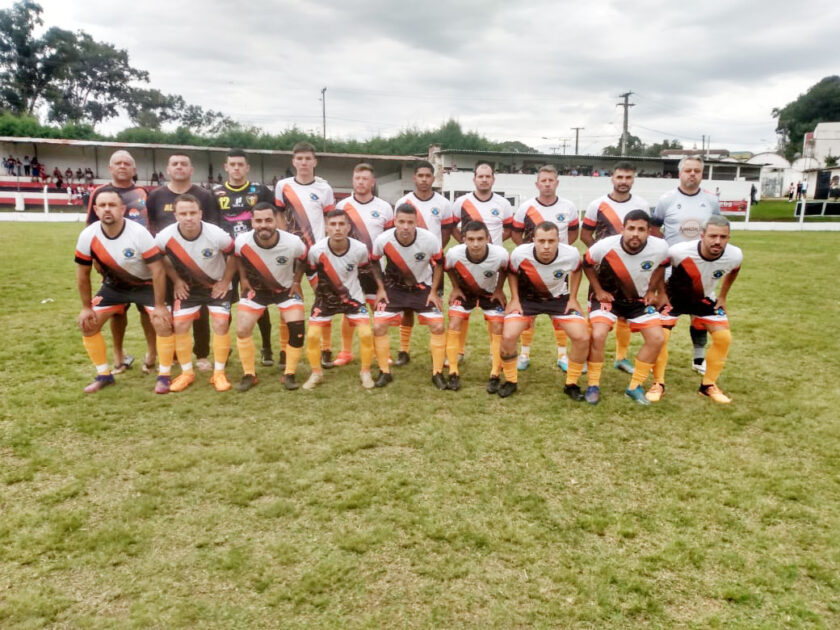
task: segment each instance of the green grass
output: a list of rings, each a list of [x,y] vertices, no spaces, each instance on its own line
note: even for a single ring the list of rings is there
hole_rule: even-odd
[[[770,199],[761,201],[756,205],[751,206],[750,221],[769,221],[796,222],[799,220],[798,216],[794,216],[795,203],[789,202],[785,199],[782,200]],[[836,221],[840,220],[840,216],[813,216],[807,215],[806,222]],[[744,219],[741,217],[729,217],[731,220],[740,221]]]
[[[357,364],[326,372],[326,383],[314,392],[285,392],[274,370],[260,368],[260,384],[248,394],[216,394],[205,380],[180,395],[154,396],[152,379],[133,369],[96,397],[80,393],[93,374],[74,323],[78,311],[72,250],[79,226],[14,224],[1,228],[6,304],[0,319],[8,337],[0,353],[4,394],[0,400],[0,628],[545,627],[831,628],[840,626],[840,427],[836,378],[840,365],[835,325],[839,315],[834,276],[840,266],[840,235],[829,234],[736,233],[746,261],[728,301],[735,341],[720,384],[735,400],[727,409],[698,398],[685,322],[674,332],[667,396],[653,408],[638,408],[621,396],[627,376],[605,369],[603,403],[594,409],[563,399],[548,321],[539,321],[531,369],[522,375],[519,394],[505,401],[485,394],[487,334],[474,316],[461,392],[438,392],[430,385],[426,331],[417,328],[412,361],[388,388],[365,393],[357,383]],[[138,356],[143,346],[135,310],[131,312],[127,347]],[[240,367],[234,356],[228,372],[237,381]]]

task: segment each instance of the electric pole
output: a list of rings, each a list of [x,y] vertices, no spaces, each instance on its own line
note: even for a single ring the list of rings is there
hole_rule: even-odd
[[[584,127],[572,127],[571,129],[575,131],[575,155],[579,154],[578,153],[579,147],[579,131],[585,129]]]
[[[620,156],[625,156],[626,152],[629,133],[628,134],[629,114],[629,108],[636,104],[629,103],[629,97],[633,94],[632,90],[618,96],[624,99],[623,103],[618,103],[617,106],[622,106],[624,109],[623,124],[623,132],[621,137],[620,152]]]
[[[327,89],[325,86],[321,91],[322,109],[323,149],[324,152],[326,152],[326,125],[325,102],[325,94]]]

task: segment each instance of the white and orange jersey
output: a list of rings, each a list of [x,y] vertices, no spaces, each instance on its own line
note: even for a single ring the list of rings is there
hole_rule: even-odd
[[[277,229],[278,241],[273,247],[266,248],[257,243],[254,237],[255,232],[251,230],[237,236],[235,243],[235,254],[239,259],[244,268],[246,276],[252,287],[257,292],[264,291],[278,293],[290,288],[294,277],[294,260],[306,261],[307,247],[298,236]]]
[[[103,276],[103,283],[119,290],[124,290],[143,285],[151,284],[152,273],[147,264],[158,260],[163,256],[150,232],[136,221],[124,220],[123,228],[117,236],[113,238],[107,236],[103,231],[99,220],[88,226],[80,233],[75,250],[75,261],[82,265],[92,265],[95,259],[100,265]]]
[[[366,246],[359,241],[352,238],[348,239],[349,245],[347,251],[340,255],[333,252],[329,244],[329,238],[324,238],[310,248],[307,257],[310,268],[318,274],[318,282],[316,288],[316,295],[327,292],[333,296],[338,296],[342,302],[353,302],[361,305],[365,303],[365,297],[359,281],[359,269],[369,265],[369,257]]]
[[[640,209],[650,214],[650,206],[646,200],[637,195],[631,195],[626,201],[620,202],[613,199],[607,194],[596,199],[589,204],[585,212],[583,220],[583,229],[594,231],[594,237],[596,241],[622,232],[624,218],[630,211]]]
[[[417,226],[426,229],[442,239],[442,229],[456,225],[459,219],[453,212],[452,203],[442,195],[436,192],[427,200],[420,199],[415,192],[410,192],[399,199],[394,206],[396,208],[403,204],[409,204],[417,210]]]
[[[562,243],[558,244],[558,251],[552,261],[545,263],[538,260],[535,254],[535,245],[528,243],[524,243],[513,250],[510,255],[510,271],[517,273],[520,299],[531,301],[541,301],[569,294],[568,278],[571,273],[580,269],[581,263],[580,254],[576,248]]]
[[[487,201],[480,200],[471,192],[456,199],[453,206],[453,214],[460,223],[461,231],[469,221],[480,221],[486,225],[490,233],[492,243],[496,245],[503,245],[503,230],[512,226],[513,216],[513,210],[511,204],[503,197],[493,192]]]
[[[167,255],[179,276],[192,287],[200,287],[209,288],[223,277],[226,265],[226,256],[232,254],[234,249],[234,241],[227,232],[219,227],[202,221],[199,235],[190,240],[181,235],[178,223],[171,224],[159,232],[155,239],[158,246]]]
[[[275,205],[285,210],[288,227],[288,231],[300,237],[309,248],[325,237],[325,226],[324,215],[336,206],[333,190],[325,180],[317,178],[308,184],[300,184],[293,176],[279,181],[275,189]]]
[[[667,266],[669,259],[667,242],[660,238],[649,236],[644,247],[636,253],[628,253],[621,244],[621,234],[607,237],[595,243],[586,253],[585,262],[588,266],[597,267],[598,280],[604,290],[614,295],[617,300],[625,302],[638,300],[644,297],[650,286],[650,280],[653,273],[659,266]]]
[[[579,224],[578,213],[576,208],[570,200],[559,197],[550,205],[544,205],[536,196],[521,204],[513,216],[512,229],[523,233],[523,242],[532,242],[535,227],[541,223],[546,222],[554,223],[558,228],[560,243],[569,244],[569,230],[578,230]]]
[[[673,271],[668,282],[668,294],[673,298],[699,302],[705,298],[716,300],[715,289],[719,280],[732,271],[740,269],[743,259],[742,249],[728,243],[720,256],[714,259],[705,259],[700,252],[700,240],[682,242],[670,247],[669,254]]]
[[[499,274],[505,272],[509,263],[509,256],[507,250],[500,246],[488,244],[485,255],[477,262],[469,258],[466,244],[460,244],[448,249],[445,258],[445,269],[453,271],[458,279],[459,288],[467,294],[478,297],[483,296],[488,296],[494,292],[498,282]]]
[[[394,213],[389,203],[378,197],[373,197],[370,201],[363,203],[358,201],[352,196],[339,201],[335,208],[345,211],[350,219],[351,229],[350,237],[363,242],[368,249],[368,253],[372,252],[373,244],[377,237],[383,232],[393,226]]]
[[[387,263],[384,276],[385,286],[410,290],[424,289],[430,287],[432,283],[434,265],[438,264],[442,259],[441,240],[425,229],[417,227],[415,237],[409,245],[403,245],[397,240],[395,228],[391,228],[379,236],[375,241],[371,260],[378,261],[384,257]]]

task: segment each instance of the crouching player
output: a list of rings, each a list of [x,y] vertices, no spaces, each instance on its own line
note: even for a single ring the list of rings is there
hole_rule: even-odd
[[[449,321],[446,350],[449,363],[448,389],[456,391],[460,389],[460,381],[458,365],[462,323],[468,320],[473,309],[477,306],[481,308],[491,330],[491,347],[492,365],[487,389],[488,393],[497,393],[500,382],[501,359],[500,354],[506,299],[503,289],[509,257],[505,248],[489,243],[489,232],[484,222],[470,221],[462,229],[464,243],[453,247],[446,253],[445,268],[452,282],[452,288],[449,300]]]
[[[576,298],[581,278],[581,259],[577,248],[560,243],[557,224],[543,221],[535,227],[533,243],[522,244],[511,252],[508,279],[511,295],[506,310],[501,348],[501,358],[506,382],[499,387],[498,394],[502,397],[511,396],[517,389],[517,340],[538,314],[550,315],[555,329],[563,329],[571,341],[564,393],[574,401],[582,401],[584,397],[577,383],[582,373],[589,346],[589,334],[582,310]]]
[[[280,210],[269,202],[259,202],[252,209],[252,230],[238,235],[235,244],[235,252],[239,265],[242,297],[237,308],[237,347],[244,374],[236,389],[244,393],[257,383],[255,367],[256,353],[252,335],[253,328],[270,305],[276,305],[289,334],[285,352],[284,372],[282,382],[287,390],[296,390],[299,386],[295,380],[295,372],[302,353],[304,340],[304,306],[300,284],[307,252],[305,244],[299,237],[281,229],[285,224]]]
[[[182,194],[177,197],[173,205],[176,222],[161,230],[156,237],[157,246],[166,253],[165,265],[173,286],[174,303],[173,312],[175,339],[175,353],[182,370],[178,377],[170,381],[171,355],[160,354],[161,371],[155,392],[162,393],[183,391],[196,380],[192,362],[193,339],[190,331],[193,321],[199,317],[201,309],[206,306],[212,318],[214,366],[211,382],[217,391],[228,391],[231,386],[225,374],[225,366],[230,350],[230,337],[229,332],[232,291],[231,281],[236,271],[236,263],[233,256],[234,240],[220,227],[201,221],[202,211],[197,198],[189,194]]]
[[[642,385],[650,372],[665,339],[658,310],[654,305],[657,289],[661,288],[668,261],[668,244],[662,239],[650,236],[650,216],[643,210],[637,209],[629,212],[624,216],[622,233],[604,238],[592,245],[585,256],[584,269],[590,284],[590,307],[589,318],[592,330],[592,337],[588,360],[589,367],[588,382],[585,398],[589,404],[598,404],[600,397],[600,378],[603,366],[605,339],[619,317],[628,321],[631,332],[641,332],[644,342],[636,357],[634,371],[625,394],[639,404],[648,405]]]
[[[670,332],[681,314],[693,315],[692,327],[706,329],[712,337],[712,344],[706,355],[706,368],[698,393],[718,403],[727,404],[732,400],[720,390],[716,383],[725,363],[731,341],[731,336],[726,310],[726,298],[731,287],[738,275],[743,258],[742,249],[729,244],[730,232],[729,220],[719,215],[711,215],[703,225],[700,239],[676,244],[671,247],[669,253],[671,265],[673,269],[666,286],[668,303],[664,307],[662,313],[663,324],[666,328],[665,342],[654,369],[654,384],[646,395],[650,401],[657,401],[663,396],[665,387],[665,371],[668,357],[667,342]],[[715,297],[715,288],[720,280],[719,294]]]

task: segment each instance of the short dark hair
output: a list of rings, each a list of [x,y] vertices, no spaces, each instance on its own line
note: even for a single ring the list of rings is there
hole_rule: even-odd
[[[172,153],[171,153],[167,159],[167,163],[172,157],[179,156],[185,157],[187,158],[191,161],[191,156],[186,153],[187,152],[181,151],[176,151]]]
[[[348,214],[342,209],[338,208],[334,208],[327,213],[326,216],[327,219],[339,217],[342,217],[349,222]]]
[[[371,175],[375,176],[375,172],[372,165],[368,163],[363,162],[356,165],[353,170],[354,174],[361,171],[367,171],[371,173]]]
[[[229,150],[226,156],[226,161],[231,158],[238,157],[242,157],[247,161],[247,155],[244,150],[238,148],[234,148]]]
[[[628,161],[619,161],[613,166],[612,171],[621,170],[625,170],[629,171],[636,172],[636,166]]]
[[[651,223],[651,219],[649,214],[645,210],[639,209],[629,211],[625,216],[623,221],[623,225],[626,226],[629,221],[637,221],[641,220],[645,221],[649,227]]]
[[[489,236],[489,230],[484,222],[478,221],[474,220],[467,222],[463,228],[462,232],[466,235],[466,232],[475,231],[483,231]]]
[[[252,213],[257,211],[269,209],[273,211],[276,215],[279,211],[280,213],[280,209],[272,203],[264,201],[260,201],[251,208]]]
[[[559,229],[556,223],[549,221],[543,221],[535,226],[534,233],[539,230],[546,231],[553,231],[557,232],[559,237]]]
[[[424,160],[416,163],[414,167],[414,171],[415,175],[420,169],[426,168],[430,170],[434,173],[434,166],[428,161]]]
[[[293,146],[292,150],[292,154],[295,155],[299,153],[304,153],[308,152],[314,155],[316,152],[314,145],[307,141],[300,141]]]
[[[175,209],[179,203],[193,203],[197,205],[200,211],[203,211],[201,204],[197,197],[189,193],[183,193],[176,197],[173,203],[173,209]]]
[[[478,173],[477,172],[478,168],[485,165],[491,168],[491,173],[495,174],[495,169],[493,165],[489,162],[485,160],[480,160],[475,164],[474,169],[474,175]]]
[[[412,205],[408,203],[403,203],[398,206],[395,210],[395,215],[401,213],[416,216],[417,212],[416,208]]]

